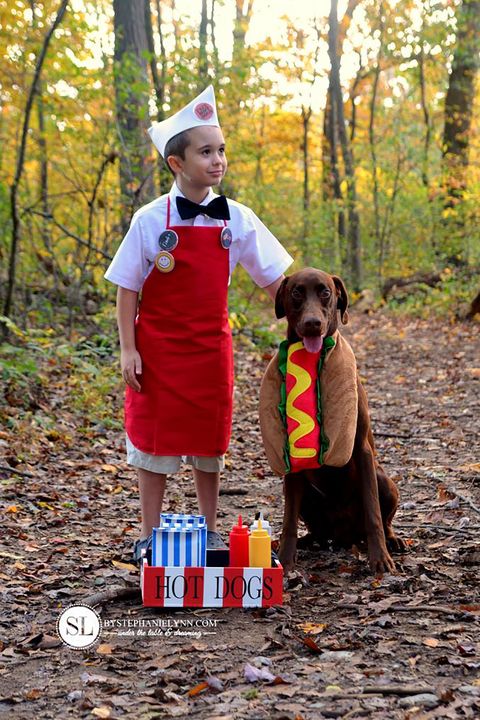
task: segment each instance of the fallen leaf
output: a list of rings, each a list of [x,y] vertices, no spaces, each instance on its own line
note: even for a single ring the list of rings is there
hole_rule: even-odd
[[[466,656],[476,655],[475,654],[475,646],[471,644],[468,643],[458,644],[457,649],[461,655]]]
[[[214,676],[209,676],[206,681],[207,682],[209,687],[215,690],[222,691],[223,689],[223,685],[221,681],[218,677]]]
[[[110,718],[111,716],[111,710],[112,709],[107,706],[98,706],[100,707],[96,707],[91,710],[91,714],[99,718]]]
[[[438,487],[438,498],[441,502],[445,502],[449,500],[451,500],[455,498],[455,494],[440,484]]]
[[[248,663],[244,667],[244,676],[247,681],[250,682],[264,681],[271,682],[275,680],[275,676],[265,667],[257,668]]]
[[[319,634],[324,631],[328,624],[320,623],[316,623],[306,622],[297,625],[297,627],[301,629],[305,634],[311,635],[315,635]]]
[[[439,645],[439,640],[438,640],[434,638],[426,638],[423,640],[423,644],[429,647],[435,648],[436,647]]]
[[[479,613],[480,611],[480,605],[459,605],[460,610],[465,610],[466,612]]]
[[[190,697],[193,697],[199,694],[209,688],[209,684],[206,682],[202,682],[197,685],[189,690],[186,694]]]
[[[44,634],[38,646],[41,649],[49,649],[61,646],[62,643],[59,637],[47,635],[48,634]]]
[[[480,378],[480,368],[466,368],[467,372],[472,375],[472,377]]]
[[[42,696],[42,690],[41,690],[37,688],[33,688],[27,692],[25,696],[26,699],[31,700],[35,700]]]
[[[322,651],[317,644],[312,638],[307,636],[307,637],[302,638],[302,643],[310,650],[315,653],[321,653]]]
[[[101,683],[111,683],[113,684],[117,682],[117,679],[107,676],[91,673],[85,671],[80,674],[81,679],[84,684]]]
[[[137,567],[132,564],[114,560],[112,560],[112,565],[117,568],[120,569],[125,569],[130,571],[135,572],[137,571]]]
[[[112,647],[110,644],[106,643],[102,643],[101,645],[100,643],[96,649],[97,653],[101,654],[102,655],[108,655],[112,654]]]
[[[471,463],[473,464],[468,464],[458,467],[458,470],[469,472],[480,472],[480,463]]]
[[[43,508],[50,510],[55,510],[55,508],[46,502],[44,501],[37,501],[37,503],[38,507]]]

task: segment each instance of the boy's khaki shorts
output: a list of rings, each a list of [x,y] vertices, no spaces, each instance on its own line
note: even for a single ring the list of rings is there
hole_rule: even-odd
[[[157,456],[142,452],[135,447],[126,435],[127,463],[135,467],[148,470],[152,472],[164,474],[178,473],[182,462],[188,464],[197,469],[207,472],[219,472],[225,468],[224,456],[209,457],[191,456]]]

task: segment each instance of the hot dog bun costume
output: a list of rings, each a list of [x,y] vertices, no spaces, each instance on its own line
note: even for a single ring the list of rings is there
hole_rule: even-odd
[[[228,447],[232,419],[233,366],[231,333],[228,320],[227,294],[230,275],[237,263],[241,263],[259,286],[264,287],[275,281],[291,263],[292,259],[278,241],[249,209],[239,203],[222,200],[228,211],[225,219],[215,219],[204,214],[182,220],[176,201],[183,196],[175,182],[170,192],[148,204],[134,214],[130,228],[105,275],[107,279],[122,287],[140,293],[140,299],[135,328],[136,347],[142,359],[141,393],[126,388],[125,425],[128,438],[138,450],[149,455],[214,457],[222,455]],[[219,126],[213,89],[209,87],[180,111],[163,122],[154,124],[149,132],[158,150],[163,154],[168,140],[180,132],[202,125]],[[211,188],[200,205],[206,205],[218,197]]]
[[[355,357],[349,344],[337,330],[333,335],[325,338],[321,350],[317,353],[308,353],[301,341],[290,344],[287,340],[281,343],[278,353],[271,360],[265,372],[260,389],[260,424],[264,447],[272,471],[279,476],[298,471],[317,468],[324,464],[339,467],[346,465],[352,455],[356,429],[358,410],[357,370]]]

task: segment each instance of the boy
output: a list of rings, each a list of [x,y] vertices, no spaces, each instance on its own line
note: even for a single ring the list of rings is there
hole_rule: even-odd
[[[214,194],[211,188],[220,184],[227,168],[224,139],[218,121],[213,87],[209,87],[173,116],[149,129],[152,140],[174,175],[175,181],[169,193],[148,204],[134,214],[130,228],[105,275],[107,279],[117,284],[117,316],[121,349],[121,371],[126,384],[125,414],[127,462],[137,468],[142,518],[141,537],[134,545],[134,560],[139,561],[143,550],[150,547],[152,528],[158,525],[167,474],[178,472],[182,459],[192,466],[200,513],[206,516],[209,548],[223,543],[215,531],[219,488],[219,473],[224,468],[223,456],[229,444],[232,416],[233,366],[231,334],[228,322],[227,291],[231,272],[239,261],[255,281],[273,298],[292,259],[278,241],[249,209],[238,203]]]

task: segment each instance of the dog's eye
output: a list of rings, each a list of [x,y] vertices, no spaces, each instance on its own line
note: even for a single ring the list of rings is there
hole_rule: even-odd
[[[292,299],[297,300],[301,300],[303,297],[303,295],[299,288],[294,288],[291,295]]]
[[[320,293],[320,296],[323,298],[329,298],[331,295],[331,291],[327,288],[323,288]]]

